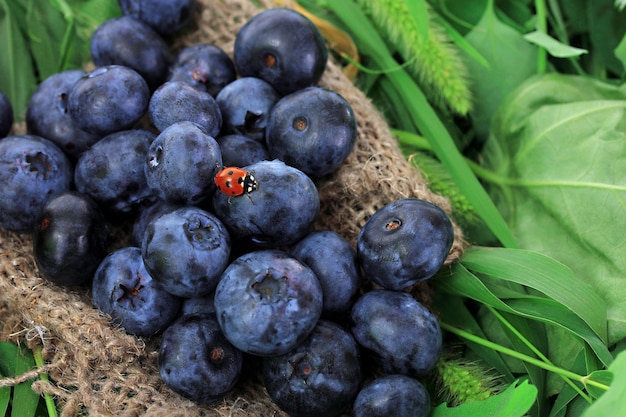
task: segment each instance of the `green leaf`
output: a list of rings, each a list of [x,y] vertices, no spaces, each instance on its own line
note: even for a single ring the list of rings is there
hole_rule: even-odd
[[[9,404],[11,397],[11,387],[4,387],[0,388],[0,416],[5,416],[8,409]],[[2,376],[2,374],[0,374],[0,379]]]
[[[6,94],[12,104],[16,121],[23,120],[27,103],[36,86],[37,81],[35,77],[33,64],[29,52],[29,48],[24,35],[19,26],[19,17],[22,11],[19,5],[12,1],[0,0],[0,51],[0,90]]]
[[[0,371],[7,376],[14,377],[34,369],[35,363],[32,351],[8,342],[0,342]],[[11,404],[11,417],[30,417],[34,416],[40,399],[39,394],[32,390],[30,381],[26,381],[13,387],[13,400]]]
[[[63,17],[55,7],[49,2],[42,2],[32,1],[26,16],[27,21],[26,25],[31,51],[37,67],[39,79],[42,80],[61,70],[61,55],[59,51],[59,46],[63,40],[66,29],[66,23]]]
[[[626,69],[626,34],[615,49],[614,52],[615,55],[621,63],[624,68]]]
[[[534,31],[523,36],[528,41],[547,50],[549,54],[555,57],[560,58],[576,57],[589,52],[586,49],[578,48],[560,42],[544,32],[539,31]]]
[[[442,404],[434,408],[430,417],[482,417],[487,416],[510,417],[522,417],[526,414],[534,402],[537,396],[537,389],[526,381],[516,381],[500,394],[494,395],[482,401],[469,402],[453,408],[448,408],[446,404]]]
[[[608,386],[610,386],[613,380],[614,374],[607,370],[599,370],[591,373],[587,378],[585,384],[589,392],[594,398],[599,398],[607,391],[603,389],[598,388],[594,385],[588,384],[587,381],[592,381]]]
[[[621,88],[583,77],[550,74],[533,78],[508,97],[494,118],[493,131],[484,148],[484,168],[491,170],[480,175],[492,184],[487,188],[523,248],[540,251],[566,265],[590,288],[587,300],[592,300],[595,293],[606,302],[608,323],[608,343],[612,344],[626,336],[626,287],[624,280],[626,276],[626,243],[622,221],[626,205],[626,165],[614,162],[626,159],[626,87]],[[597,331],[602,319],[587,315],[590,309],[586,307],[585,320]],[[567,307],[574,307],[572,298]]]
[[[483,338],[487,338],[474,316],[468,309],[464,302],[463,298],[441,291],[437,291],[434,301],[434,306],[440,313],[440,319],[445,322],[457,327],[466,329],[472,333]],[[511,382],[515,380],[512,371],[501,355],[496,351],[470,341],[465,341],[466,345],[471,349],[483,360],[503,376],[505,380]]]
[[[474,247],[466,252],[462,262],[468,269],[529,287],[541,292],[551,299],[556,301],[570,310],[585,321],[588,325],[602,340],[606,340],[606,306],[603,300],[594,292],[592,287],[576,276],[568,267],[541,253],[526,250]]]
[[[527,42],[521,34],[499,20],[494,12],[493,1],[490,1],[480,21],[466,36],[467,40],[489,64],[488,69],[474,59],[467,59],[467,65],[473,84],[472,91],[474,95],[474,108],[471,114],[477,134],[481,137],[487,137],[489,130],[492,116],[505,96],[529,77],[536,73],[537,47]]]
[[[455,267],[452,274],[448,276],[444,276],[437,282],[437,290],[447,293],[469,298],[502,311],[524,317],[533,320],[558,326],[566,330],[578,338],[586,341],[603,363],[609,364],[613,358],[603,342],[583,320],[563,305],[553,300],[529,295],[521,287],[517,293],[511,290],[506,297],[496,295],[492,282],[472,273],[464,267],[463,262]],[[550,340],[550,343],[559,343],[562,339],[557,340]]]
[[[621,352],[616,356],[615,360],[607,370],[613,375],[613,381],[608,391],[604,393],[601,397],[585,410],[581,417],[615,417],[619,410],[626,410],[626,378],[623,376],[626,375],[626,352]]]
[[[590,50],[595,56],[597,63],[597,67],[604,72],[595,71],[594,74],[606,77],[606,70],[618,75],[623,73],[626,68],[622,64],[615,56],[614,51],[626,33],[626,11],[617,11],[614,6],[614,0],[594,0],[586,2],[587,9],[584,15],[588,22],[589,28],[589,36],[591,43]]]

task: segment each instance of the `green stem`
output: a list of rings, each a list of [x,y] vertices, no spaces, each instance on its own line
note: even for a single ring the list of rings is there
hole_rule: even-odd
[[[46,393],[45,392],[44,397],[49,417],[57,417],[57,411],[56,406],[53,399],[50,394]],[[45,366],[45,363],[42,354],[42,349],[39,345],[33,352],[33,356],[37,367],[41,368]],[[49,381],[47,373],[40,373],[40,380],[47,382]]]
[[[537,26],[537,30],[543,33],[547,33],[547,16],[546,5],[544,0],[535,0],[536,16]],[[541,74],[545,73],[547,68],[547,52],[545,48],[539,48],[538,55],[538,61],[537,72]]]
[[[544,362],[553,366],[555,365],[535,346],[522,334],[499,312],[494,308],[487,305],[487,309],[516,337]],[[590,404],[592,402],[592,398],[583,392],[572,380],[561,375],[559,375],[564,381],[567,384]]]
[[[451,325],[444,322],[440,322],[440,327],[445,330],[469,341],[480,345],[495,351],[531,364],[545,370],[581,383],[584,385],[589,385],[607,391],[609,386],[592,380],[587,377],[575,373],[524,354],[475,335],[471,333]]]

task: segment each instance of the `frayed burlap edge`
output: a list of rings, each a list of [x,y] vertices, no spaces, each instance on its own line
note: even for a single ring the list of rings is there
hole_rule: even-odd
[[[254,369],[248,371],[235,389],[220,402],[209,407],[201,407],[180,397],[163,385],[156,366],[158,339],[146,340],[128,335],[123,330],[111,326],[109,320],[91,306],[89,291],[84,288],[60,288],[42,279],[32,256],[32,241],[29,235],[0,230],[0,340],[8,340],[33,346],[42,345],[50,382],[36,381],[32,387],[39,392],[53,395],[61,406],[61,416],[89,415],[94,416],[285,416],[268,397]],[[342,167],[328,178],[318,181],[321,204],[320,216],[315,228],[335,230],[354,244],[360,228],[377,209],[399,198],[416,197],[432,202],[452,215],[450,204],[446,199],[431,192],[423,178],[404,158],[385,121],[366,96],[345,77],[337,64],[330,61],[320,84],[343,95],[352,106],[358,121],[358,139],[355,149]],[[217,44],[232,56],[235,34],[248,18],[260,11],[250,0],[200,0],[196,17],[197,27],[180,38],[175,45],[179,47],[202,42]],[[455,242],[445,264],[451,264],[462,255],[464,244],[461,231],[455,224]],[[22,126],[15,128],[14,133],[24,133]],[[267,0],[262,2],[264,7],[273,7]]]

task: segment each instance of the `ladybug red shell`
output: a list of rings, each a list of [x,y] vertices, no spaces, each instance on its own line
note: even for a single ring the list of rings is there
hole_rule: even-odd
[[[241,168],[231,166],[222,168],[216,175],[214,179],[216,185],[221,192],[231,197],[243,195],[244,193],[248,194],[257,189],[258,186],[253,174]]]

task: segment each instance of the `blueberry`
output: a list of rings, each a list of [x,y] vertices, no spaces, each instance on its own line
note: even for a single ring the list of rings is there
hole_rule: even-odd
[[[221,275],[228,263],[231,247],[230,237],[225,227],[216,216],[197,207],[186,206],[161,215],[152,220],[147,226],[141,248],[146,268],[155,280],[159,281],[169,293],[188,298],[207,295],[214,290]]]
[[[250,165],[261,161],[270,159],[268,151],[264,144],[249,137],[235,134],[221,136],[216,139],[220,147],[224,166],[233,166],[240,167]]]
[[[135,246],[141,247],[147,226],[154,219],[162,214],[173,211],[178,208],[182,207],[181,205],[169,203],[162,200],[158,200],[152,204],[145,207],[140,207],[132,226],[131,236],[130,236],[132,245]]]
[[[215,98],[221,110],[223,122],[223,133],[244,135],[258,141],[264,142],[266,129],[271,109],[281,97],[271,85],[261,79],[253,77],[242,77],[225,86]]]
[[[197,3],[197,0],[119,0],[120,7],[125,15],[129,15],[148,24],[163,35],[171,35],[180,32],[190,21]]]
[[[356,142],[356,125],[355,116],[349,103],[340,95],[333,91],[318,87],[308,87],[283,97],[272,109],[266,130],[266,140],[268,149],[271,156],[297,168],[313,177],[320,177],[336,170],[344,161],[353,149]]]
[[[216,189],[213,179],[222,165],[221,153],[217,142],[195,123],[185,121],[172,124],[157,136],[150,146],[144,167],[146,177],[148,185],[158,197],[172,203],[195,205],[210,197]]]
[[[263,161],[247,166],[246,171],[253,173],[258,185],[258,189],[249,194],[232,197],[217,191],[213,197],[213,210],[227,226],[235,239],[262,247],[274,247],[294,244],[308,234],[319,212],[319,196],[314,183],[306,174],[277,160],[272,161]]]
[[[111,316],[114,324],[121,326],[130,334],[149,337],[162,331],[177,317],[181,303],[181,299],[166,292],[162,286],[152,278],[145,268],[140,249],[136,247],[124,247],[114,251],[105,257],[98,267],[93,278],[92,294],[94,306],[104,313]]]
[[[168,81],[160,86],[153,94],[149,102],[148,114],[155,127],[160,131],[177,122],[188,121],[196,123],[210,136],[214,137],[219,134],[222,124],[222,117],[220,109],[215,100],[208,92],[200,91],[189,84],[182,81]]]
[[[361,381],[361,369],[358,346],[351,334],[338,325],[330,321],[320,320],[312,332],[303,343],[285,354],[276,357],[262,358],[262,375],[264,384],[272,400],[292,417],[332,417],[350,409],[359,389]]]
[[[37,265],[45,278],[59,285],[68,286],[80,285],[91,281],[98,266],[107,254],[108,246],[112,241],[111,230],[97,204],[89,196],[73,191],[68,191],[54,197],[48,201],[38,219],[33,234],[33,254]]]
[[[283,8],[274,8],[265,10],[249,19],[240,30],[236,37],[234,47],[234,60],[236,68],[243,77],[250,76],[261,78],[273,86],[282,96],[300,89],[314,85],[318,82],[325,70],[328,54],[324,40],[316,26],[307,18],[294,10]]]
[[[441,267],[448,254],[454,239],[454,231],[449,217],[436,205],[420,199],[408,198],[395,201],[383,207],[370,217],[359,233],[357,240],[357,254],[366,275],[374,282],[387,289],[402,290],[416,283],[427,280],[435,275]]]
[[[147,84],[143,77],[133,69],[118,65],[109,65],[102,67],[98,67],[79,79],[74,85],[69,94],[68,101],[69,114],[76,125],[81,129],[90,133],[103,136],[113,132],[129,129],[144,116],[147,110],[150,97],[150,92]]]
[[[431,403],[429,394],[421,382],[413,378],[402,375],[395,374],[378,377],[361,389],[354,403],[353,410],[355,417],[387,417],[391,415],[398,417],[426,417],[430,415],[431,409]]]
[[[199,314],[181,316],[169,326],[163,333],[158,356],[158,366],[159,372],[165,384],[170,388],[181,395],[199,404],[209,404],[218,400],[235,386],[242,372],[243,354],[228,342],[221,331],[214,315]]]
[[[309,266],[319,279],[323,292],[323,298],[324,304],[323,311],[324,317],[337,317],[349,311],[356,297],[360,287],[360,271],[355,251],[348,241],[336,232],[328,230],[313,231],[290,249],[289,253]]]
[[[35,224],[37,217],[49,199],[70,189],[73,174],[71,164],[68,158],[58,146],[51,141],[35,135],[13,135],[0,140],[0,201],[0,227],[14,231],[23,232],[31,231]]]
[[[177,55],[170,68],[168,81],[182,81],[187,83],[199,90],[209,93],[212,97],[216,97],[219,92],[227,85],[235,80],[237,75],[233,61],[220,47],[212,44],[200,43],[183,48]]]
[[[113,133],[104,137],[80,155],[75,168],[74,177],[77,190],[90,196],[108,211],[114,213],[132,214],[141,206],[150,204],[157,199],[148,186],[144,171],[145,161],[149,146],[156,136],[153,132],[141,129],[133,129]]]
[[[8,97],[4,93],[0,92],[0,138],[3,138],[7,136],[11,130],[14,120],[14,114],[12,105]]]
[[[367,349],[373,359],[377,363],[388,373],[398,373],[410,376],[424,376],[430,372],[441,355],[442,343],[442,333],[436,317],[424,306],[416,300],[408,293],[389,290],[372,290],[358,298],[351,311],[351,330],[355,338],[360,345]]]
[[[75,83],[87,73],[81,70],[68,70],[51,75],[41,82],[29,100],[26,115],[26,122],[29,133],[47,138],[55,143],[69,156],[75,160],[81,153],[99,140],[101,136],[85,132],[78,127],[69,114],[68,103],[68,96]]]
[[[109,19],[103,22],[93,33],[90,43],[91,56],[95,65],[99,67],[116,64],[131,68],[139,73],[145,80],[150,88],[154,89],[165,81],[172,59],[169,47],[163,38],[147,23],[126,15]]]
[[[214,299],[215,292],[212,292],[207,295],[203,296],[195,296],[192,298],[188,298],[184,299],[182,305],[181,310],[181,314],[215,314]]]
[[[322,308],[322,290],[316,277],[309,267],[280,250],[261,250],[247,253],[234,260],[226,269],[222,275],[216,289],[214,303],[218,320],[225,335],[230,342],[242,351],[258,356],[274,356],[284,354],[304,341],[319,320]]]

